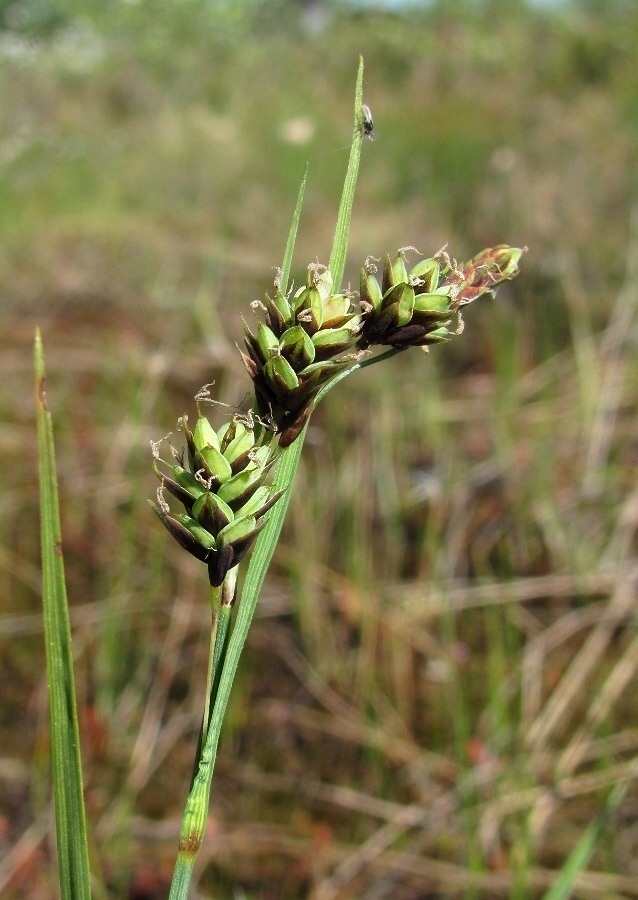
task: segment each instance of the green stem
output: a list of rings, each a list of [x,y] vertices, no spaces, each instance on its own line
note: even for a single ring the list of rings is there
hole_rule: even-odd
[[[206,691],[206,697],[203,717],[201,731],[203,739],[207,730],[210,716],[210,709],[214,700],[211,696],[214,684],[215,676],[215,655],[221,608],[222,591],[223,585],[218,587],[211,586],[211,609],[212,613],[211,632],[209,646],[209,656]],[[196,761],[196,763],[199,755],[199,747]]]
[[[200,730],[189,794],[181,824],[178,853],[168,900],[187,900],[190,881],[196,857],[203,839],[206,824],[213,771],[212,763],[217,736],[210,727],[210,721],[228,644],[238,568],[234,568],[228,573],[221,587],[211,587],[212,622],[209,655],[205,709]]]
[[[393,357],[405,351],[406,348],[402,347],[403,348],[392,348],[371,358],[364,360],[362,363],[358,364],[358,368],[364,368]]]
[[[211,586],[211,608],[212,614],[211,631],[209,643],[209,654],[207,670],[207,679],[204,712],[200,726],[196,751],[192,769],[190,788],[192,788],[198,768],[200,756],[210,717],[210,710],[214,701],[211,697],[214,683],[214,667],[215,651],[220,615],[222,591],[222,586],[216,587]]]
[[[229,571],[222,586],[220,611],[214,649],[212,669],[213,675],[210,687],[209,703],[207,708],[206,731],[210,725],[210,722],[228,645],[232,613],[234,602],[238,568],[236,567]]]
[[[405,348],[392,348],[380,354],[367,359],[362,362],[358,362],[349,368],[339,373],[319,391],[313,403],[313,410],[323,397],[344,378],[359,370],[390,358],[404,351]],[[298,439],[303,441],[305,434],[305,430]]]

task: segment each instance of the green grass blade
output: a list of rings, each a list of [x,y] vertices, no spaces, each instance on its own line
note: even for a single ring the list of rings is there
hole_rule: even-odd
[[[296,206],[294,211],[282,265],[281,284],[281,290],[284,294],[287,288],[294,250],[303,201],[308,171],[308,162],[305,169],[303,178],[299,189]]]
[[[52,769],[59,873],[62,898],[90,898],[90,880],[78,728],[72,660],[71,638],[64,573],[52,423],[45,396],[45,373],[41,338],[38,330],[35,340],[35,365],[41,520],[42,583],[47,671],[49,685]]]
[[[608,824],[609,820],[620,804],[628,788],[628,782],[620,782],[613,789],[602,812],[588,827],[564,864],[556,881],[544,896],[543,900],[568,900],[572,895],[575,882],[577,878],[586,868],[597,843]]]
[[[355,91],[353,140],[341,199],[329,265],[333,280],[333,286],[335,291],[339,290],[345,268],[350,224],[355,191],[358,174],[363,134],[361,126],[362,122],[362,111],[363,57],[360,58]]]

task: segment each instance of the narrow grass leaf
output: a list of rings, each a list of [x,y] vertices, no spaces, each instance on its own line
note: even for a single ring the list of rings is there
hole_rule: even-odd
[[[289,278],[296,239],[303,201],[308,171],[308,162],[305,169],[303,178],[299,189],[296,206],[294,211],[287,242],[282,265],[281,284],[281,291],[285,294],[287,287]]]
[[[59,876],[62,898],[90,898],[90,879],[76,703],[72,659],[72,650],[64,572],[52,422],[45,395],[45,371],[41,338],[38,330],[35,340],[35,367],[41,521],[42,585],[47,669],[50,706],[52,771],[55,812]]]
[[[334,291],[338,291],[344,274],[347,253],[349,232],[354,196],[358,174],[363,136],[361,125],[362,108],[363,58],[360,58],[355,90],[354,117],[354,130],[348,166],[345,178],[329,264],[329,268],[332,275]]]
[[[565,862],[556,881],[544,896],[543,900],[567,900],[572,896],[575,883],[578,877],[587,867],[596,845],[608,824],[611,817],[620,804],[628,788],[628,782],[624,781],[617,784],[610,794],[604,809],[585,831],[578,843]]]

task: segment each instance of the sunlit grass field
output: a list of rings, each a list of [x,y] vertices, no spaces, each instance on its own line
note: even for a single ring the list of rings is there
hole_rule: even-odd
[[[412,244],[428,257],[444,245],[459,260],[497,242],[529,247],[518,279],[466,311],[464,334],[426,354],[414,349],[340,384],[313,416],[291,507],[236,682],[215,775],[209,825],[192,896],[219,900],[541,898],[616,784],[630,785],[572,892],[576,898],[638,898],[638,641],[635,624],[638,577],[638,330],[637,97],[638,7],[613,1],[542,13],[516,3],[446,3],[400,16],[368,11],[310,11],[273,3],[88,3],[66,10],[39,3],[0,4],[0,673],[0,895],[11,899],[56,897],[55,847],[49,781],[47,700],[41,615],[32,348],[35,325],[42,329],[56,440],[96,899],[156,900],[167,895],[204,697],[209,620],[203,568],[171,544],[145,503],[156,491],[148,444],[172,430],[205,382],[229,405],[240,405],[251,386],[235,347],[251,303],[272,287],[307,158],[311,169],[295,259],[297,279],[310,261],[327,262],[351,136],[353,85],[360,52],[366,60],[364,98],[374,113],[377,141],[365,143],[352,227],[348,279],[355,289],[364,258]]]

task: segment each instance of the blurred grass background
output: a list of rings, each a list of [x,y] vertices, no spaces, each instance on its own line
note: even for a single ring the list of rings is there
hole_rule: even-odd
[[[365,144],[346,277],[356,287],[362,261],[409,243],[429,256],[445,244],[459,260],[497,242],[529,246],[520,279],[467,311],[465,335],[428,355],[412,351],[340,385],[314,416],[288,519],[236,683],[213,788],[209,833],[198,864],[197,898],[529,898],[541,896],[616,782],[635,777],[638,742],[636,595],[638,543],[636,305],[638,300],[637,125],[638,4],[584,0],[543,10],[516,0],[452,0],[393,12],[320,3],[202,0],[0,1],[0,571],[0,894],[9,898],[55,897],[56,882],[48,769],[48,724],[40,602],[37,492],[31,350],[35,325],[42,327],[56,434],[66,560],[74,630],[86,789],[97,897],[149,900],[166,896],[203,700],[208,633],[205,572],[168,541],[144,501],[155,492],[148,445],[171,429],[202,384],[215,380],[219,398],[238,405],[250,387],[233,344],[241,337],[240,315],[273,284],[306,158],[312,164],[296,255],[297,279],[311,260],[327,261],[350,138],[354,80],[359,52],[366,61],[364,98],[373,110],[378,141]],[[638,794],[632,786],[572,896],[638,897]]]

